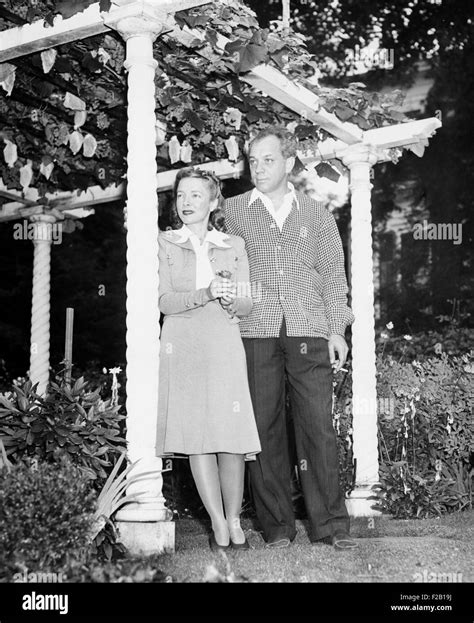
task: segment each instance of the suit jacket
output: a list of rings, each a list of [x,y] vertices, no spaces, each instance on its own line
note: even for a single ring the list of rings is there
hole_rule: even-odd
[[[249,290],[249,268],[244,242],[240,237],[229,234],[224,234],[225,238],[222,245],[209,241],[209,257],[213,273],[222,270],[228,270],[231,274],[230,279],[236,282],[238,295],[233,304],[235,315],[234,319],[223,309],[218,300],[212,300],[208,288],[196,289],[196,256],[190,240],[181,242],[176,230],[168,230],[159,234],[159,258],[160,262],[159,277],[159,307],[165,316],[189,317],[190,313],[196,312],[207,304],[218,305],[231,324],[239,322],[239,317],[249,314],[252,307],[252,300]]]
[[[284,316],[288,336],[328,337],[331,333],[343,335],[347,326],[355,319],[347,303],[347,285],[342,244],[335,220],[324,205],[299,192],[281,231],[259,197],[250,203],[250,191],[238,196],[227,199],[225,203],[225,222],[228,231],[244,239],[249,261],[252,290],[256,295],[251,313],[240,324],[241,336],[251,338],[278,337]]]

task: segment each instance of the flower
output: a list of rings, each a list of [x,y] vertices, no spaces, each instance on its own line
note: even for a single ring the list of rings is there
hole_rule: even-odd
[[[386,324],[386,328],[390,330],[392,330],[394,327],[393,323],[391,320],[390,322]]]
[[[381,332],[380,337],[383,339],[388,339],[389,337],[389,335],[385,332]]]
[[[409,341],[413,340],[412,339],[412,336],[407,334],[402,337],[406,340]]]
[[[435,344],[434,349],[435,353],[438,354],[442,354],[443,350],[443,347],[441,343],[439,342]]]

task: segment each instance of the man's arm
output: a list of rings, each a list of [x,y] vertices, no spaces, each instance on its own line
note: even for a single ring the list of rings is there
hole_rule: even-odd
[[[243,237],[242,233],[236,218],[235,211],[232,205],[232,198],[225,200],[223,208],[224,212],[224,216],[225,226],[227,233],[241,237]]]
[[[315,267],[323,278],[323,290],[322,294],[330,335],[338,335],[343,337],[347,326],[353,322],[354,316],[347,304],[347,297],[348,289],[344,266],[344,257],[341,239],[334,217],[329,211],[324,211],[320,230],[317,239],[318,256]]]

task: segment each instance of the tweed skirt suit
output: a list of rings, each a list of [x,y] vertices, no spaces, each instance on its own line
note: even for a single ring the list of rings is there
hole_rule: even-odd
[[[159,290],[159,304],[164,316],[161,338],[160,359],[160,383],[156,449],[157,456],[221,453],[243,454],[251,460],[261,449],[248,384],[245,352],[239,330],[239,316],[246,316],[252,308],[252,297],[238,294],[235,304],[237,314],[232,318],[217,300],[211,300],[208,288],[196,288],[196,254],[190,239],[182,235],[182,230],[170,230],[159,234],[160,281]],[[243,239],[212,230],[207,243],[209,260],[213,275],[225,269],[231,273],[231,280],[240,283],[249,283],[248,262]]]

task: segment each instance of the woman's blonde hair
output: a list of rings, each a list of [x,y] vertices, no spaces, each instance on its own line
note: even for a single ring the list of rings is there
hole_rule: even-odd
[[[182,222],[177,212],[176,203],[176,199],[178,187],[182,179],[189,178],[203,179],[207,184],[209,189],[211,201],[217,200],[217,207],[211,212],[209,220],[208,229],[214,228],[220,231],[224,231],[224,220],[222,208],[223,202],[223,198],[221,190],[221,183],[218,177],[212,172],[197,168],[191,167],[187,167],[180,170],[176,177],[173,190],[173,201],[171,213],[171,225],[174,230],[182,226]]]

